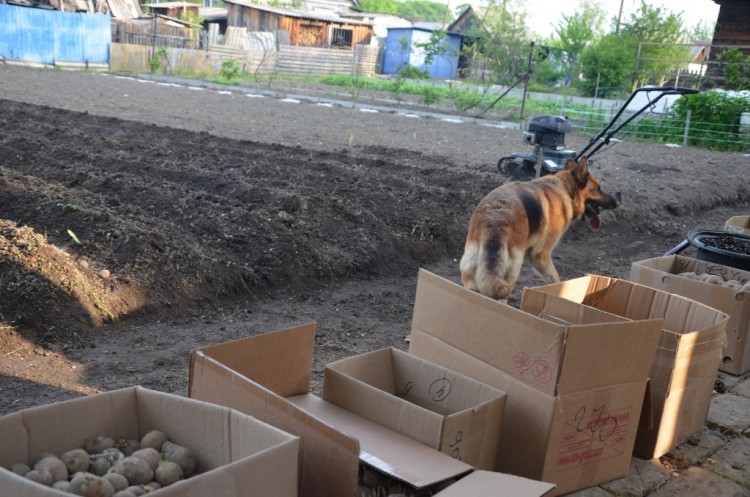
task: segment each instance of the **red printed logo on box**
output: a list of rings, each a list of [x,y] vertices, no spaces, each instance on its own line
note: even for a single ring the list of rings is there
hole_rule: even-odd
[[[581,407],[574,418],[564,423],[557,468],[559,472],[585,464],[620,455],[624,452],[628,433],[630,428],[631,408],[612,411],[608,411],[605,404],[592,408],[588,406]]]

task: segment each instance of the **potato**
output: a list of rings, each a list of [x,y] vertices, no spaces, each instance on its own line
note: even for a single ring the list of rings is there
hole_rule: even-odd
[[[147,462],[143,459],[137,457],[129,456],[116,462],[113,467],[113,471],[126,477],[131,485],[142,485],[153,480],[154,473]]]
[[[32,469],[24,477],[28,479],[46,486],[50,486],[54,482],[52,473],[49,470],[43,469],[40,470]]]
[[[107,457],[93,457],[91,463],[89,467],[89,471],[93,474],[98,476],[102,476],[108,473],[110,469],[114,466],[114,461]]]
[[[138,497],[138,495],[126,490],[116,492],[113,496],[114,497]]]
[[[73,474],[80,471],[88,471],[90,463],[90,456],[84,449],[78,448],[63,453],[60,458],[67,467],[69,474]]]
[[[154,430],[149,432],[141,438],[140,445],[140,449],[148,448],[152,448],[161,451],[163,444],[167,441],[167,437],[162,431]]]
[[[143,459],[148,463],[153,472],[158,467],[161,460],[161,455],[158,450],[149,447],[149,448],[140,449],[136,451],[132,454],[132,457],[137,457]]]
[[[102,476],[108,472],[114,465],[118,461],[125,457],[119,449],[113,448],[109,448],[100,453],[91,455],[90,458],[91,464],[89,470],[92,473],[98,476]]]
[[[33,469],[41,470],[44,469],[49,470],[53,477],[53,481],[68,480],[69,475],[67,467],[62,460],[55,456],[49,456],[42,459],[35,464]]]
[[[184,477],[188,477],[193,474],[197,465],[197,460],[195,454],[189,449],[183,446],[167,441],[162,445],[162,458],[166,461],[171,461],[177,463],[182,468]]]
[[[9,469],[12,472],[20,476],[25,476],[31,469],[29,466],[23,463],[17,463],[12,465]]]
[[[70,482],[64,480],[60,480],[53,483],[51,486],[53,488],[60,491],[69,492],[70,484]]]
[[[90,473],[78,473],[70,482],[69,492],[84,497],[112,497],[115,493],[114,489],[109,481]]]
[[[126,492],[132,493],[134,496],[138,497],[142,496],[146,494],[146,490],[144,489],[140,486],[134,485],[134,486],[127,487]]]
[[[116,492],[124,490],[129,486],[129,482],[125,476],[118,473],[112,472],[104,475],[102,477],[110,482]]]
[[[113,438],[106,436],[94,436],[96,437],[87,438],[84,442],[84,450],[90,454],[95,454],[102,453],[106,449],[112,448],[115,444],[115,440]]]
[[[116,440],[115,448],[117,448],[126,456],[132,455],[132,453],[140,449],[140,441],[133,439],[120,438]]]
[[[162,486],[168,486],[182,479],[183,477],[183,472],[181,467],[176,462],[170,461],[162,461],[155,470],[155,480]]]
[[[742,285],[739,281],[735,280],[728,280],[723,283],[723,286],[731,288],[737,291],[741,291]]]
[[[147,492],[145,493],[150,493],[160,489],[163,486],[159,484],[159,483],[155,481],[152,481],[144,485],[142,485],[142,488]]]

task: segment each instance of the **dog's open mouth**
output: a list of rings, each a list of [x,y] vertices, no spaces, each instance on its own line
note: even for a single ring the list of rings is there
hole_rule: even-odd
[[[597,230],[601,227],[601,219],[600,215],[601,209],[599,205],[593,202],[586,202],[584,215],[592,229]]]

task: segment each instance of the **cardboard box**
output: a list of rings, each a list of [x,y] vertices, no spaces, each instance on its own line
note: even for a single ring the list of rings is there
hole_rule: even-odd
[[[566,493],[627,475],[649,372],[664,321],[658,318],[633,321],[542,292],[536,292],[523,300],[521,309],[500,303],[422,269],[419,273],[409,352],[508,392],[502,432],[498,471],[556,484],[553,496]]]
[[[86,438],[101,435],[139,439],[150,431],[156,429],[164,432],[169,439],[194,451],[198,459],[197,474],[160,490],[159,496],[233,497],[238,496],[280,496],[293,497],[297,495],[297,474],[299,439],[239,412],[222,407],[138,387],[133,387],[21,411],[0,417],[0,494],[16,497],[35,497],[72,495],[30,481],[3,468],[19,462],[27,463],[40,453],[51,452],[59,456],[71,449],[82,447]]]
[[[486,496],[519,497],[548,496],[556,486],[552,484],[495,472],[477,470],[462,478],[445,489],[435,494],[434,497],[477,497]]]
[[[730,315],[726,328],[726,337],[719,369],[728,373],[739,375],[750,371],[750,304],[750,292],[728,286],[723,286],[678,275],[682,273],[694,273],[698,275],[715,275],[723,281],[735,281],[744,284],[750,280],[750,272],[726,266],[677,255],[644,260],[632,264],[629,280],[695,300]]]
[[[645,401],[634,449],[635,454],[646,459],[660,457],[689,437],[704,430],[720,360],[725,328],[728,320],[727,314],[685,297],[624,280],[591,275],[559,283],[530,289],[551,294],[638,322],[645,319],[663,319],[663,329],[649,376],[649,394]],[[633,360],[634,355],[626,348],[619,352]]]
[[[735,216],[726,221],[724,228],[725,231],[728,231],[733,233],[737,233],[750,236],[750,215],[744,215],[740,216]]]
[[[507,397],[505,392],[394,348],[386,348],[343,359],[327,365],[324,372],[323,399],[414,439],[479,469],[492,470],[496,467],[503,413]]]
[[[302,496],[354,496],[358,485],[360,462],[417,488],[422,488],[470,473],[472,466],[434,450],[421,443],[315,396],[309,390],[313,353],[315,324],[308,324],[193,350],[190,362],[189,397],[231,407],[254,416],[301,438],[300,492]]]

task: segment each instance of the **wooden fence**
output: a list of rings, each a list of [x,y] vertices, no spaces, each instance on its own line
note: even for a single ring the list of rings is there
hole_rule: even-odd
[[[353,50],[343,50],[280,45],[279,50],[253,51],[239,49],[217,44],[208,46],[207,50],[182,49],[178,48],[115,43],[111,43],[111,69],[115,71],[142,72],[152,70],[151,61],[154,61],[154,71],[169,74],[218,74],[224,61],[234,60],[244,72],[252,74],[274,74],[282,76],[320,76],[328,74],[353,74],[372,75],[376,72],[378,56],[378,47],[359,45]]]

